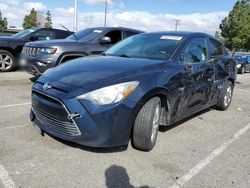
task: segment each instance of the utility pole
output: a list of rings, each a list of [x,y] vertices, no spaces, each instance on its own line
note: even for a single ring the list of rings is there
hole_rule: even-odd
[[[107,25],[107,12],[108,0],[105,0],[105,14],[104,23],[104,27],[108,26]]]
[[[77,29],[78,25],[77,27],[78,21],[78,0],[75,0],[74,13],[74,30],[76,33]]]
[[[89,18],[90,20],[90,24],[92,28],[93,23],[93,19],[96,18],[91,14]]]
[[[89,24],[91,27],[93,24],[93,19],[95,18],[92,14],[89,16],[85,16],[84,18]]]
[[[178,29],[179,24],[180,26],[180,22],[181,20],[180,19],[176,19],[174,20],[175,22],[175,31],[179,30]]]

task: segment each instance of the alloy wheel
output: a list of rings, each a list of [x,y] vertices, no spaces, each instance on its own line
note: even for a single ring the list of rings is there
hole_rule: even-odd
[[[158,104],[156,108],[153,120],[152,132],[151,137],[151,142],[153,143],[157,135],[158,127],[159,129],[160,114],[160,104]]]
[[[13,62],[11,57],[9,55],[5,54],[0,54],[0,69],[4,71],[5,70],[7,70],[11,68]]]
[[[232,98],[232,88],[233,87],[229,86],[228,87],[225,94],[224,99],[224,104],[226,107],[229,106]]]

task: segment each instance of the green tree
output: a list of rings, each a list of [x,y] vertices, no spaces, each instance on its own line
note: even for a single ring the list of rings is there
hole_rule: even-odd
[[[50,11],[47,11],[45,19],[45,28],[52,28],[52,20]]]
[[[38,23],[37,14],[37,12],[33,7],[30,13],[31,14],[26,15],[24,18],[23,24],[22,24],[24,29],[26,29],[34,27],[39,27],[40,25],[39,21]]]
[[[2,18],[2,14],[0,10],[0,31],[2,32],[7,29],[8,26],[8,22],[6,17]]]
[[[223,44],[224,42],[224,38],[222,37],[220,32],[218,31],[216,31],[215,34],[215,38],[216,38],[222,42]]]
[[[249,51],[250,49],[250,0],[238,0],[235,4],[232,11],[230,11],[229,15],[225,18],[222,21],[220,25],[221,33],[222,37],[225,39],[225,45],[231,50],[235,49],[236,50],[244,50]]]

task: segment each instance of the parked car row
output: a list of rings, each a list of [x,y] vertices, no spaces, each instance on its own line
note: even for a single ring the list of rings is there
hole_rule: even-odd
[[[32,28],[20,32],[11,36],[1,36],[0,39],[0,72],[7,72],[12,70],[18,66],[18,62],[19,56],[23,48],[23,47],[27,42],[44,40],[63,39],[67,37],[72,34],[72,32],[63,30],[47,28]]]
[[[83,57],[91,55],[99,55],[108,49],[113,45],[118,42],[128,37],[143,32],[136,30],[127,28],[107,27],[96,27],[94,28],[89,28],[75,33],[65,39],[57,40],[35,42],[27,43],[23,49],[20,63],[25,70],[31,74],[39,77],[43,73],[50,68],[54,67],[61,64],[65,62],[76,58]]]

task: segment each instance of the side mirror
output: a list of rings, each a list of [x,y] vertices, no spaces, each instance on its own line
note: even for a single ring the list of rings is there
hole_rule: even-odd
[[[102,37],[99,43],[102,44],[107,44],[111,43],[111,38],[106,36]]]
[[[28,39],[31,41],[37,41],[38,39],[38,37],[34,36],[32,36]]]

